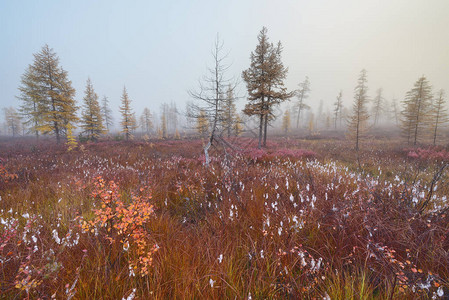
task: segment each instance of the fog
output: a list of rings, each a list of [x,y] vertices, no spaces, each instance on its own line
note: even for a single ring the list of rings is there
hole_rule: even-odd
[[[0,107],[18,106],[20,102],[15,99],[22,74],[44,44],[48,44],[59,55],[61,66],[67,70],[77,92],[76,99],[81,104],[86,81],[89,76],[99,97],[108,96],[117,121],[122,89],[125,84],[137,115],[146,107],[159,114],[161,104],[175,102],[180,110],[184,109],[186,101],[190,100],[187,91],[197,85],[197,81],[211,64],[211,51],[217,32],[224,42],[230,64],[229,75],[239,79],[242,71],[249,67],[249,55],[256,48],[258,31],[264,26],[268,28],[268,36],[272,42],[281,41],[284,48],[282,59],[289,72],[285,83],[289,90],[294,90],[307,75],[310,79],[312,89],[307,103],[316,111],[322,99],[325,110],[334,102],[338,92],[342,89],[344,105],[349,108],[353,99],[353,92],[360,70],[364,68],[368,71],[369,96],[373,97],[378,88],[384,88],[384,97],[388,100],[395,98],[400,101],[418,78],[424,74],[436,90],[449,88],[449,42],[447,38],[449,25],[449,2],[445,0],[431,1],[406,0],[388,1],[359,1],[353,0],[331,1],[228,1],[221,3],[203,0],[162,2],[144,1],[123,2],[115,1],[77,1],[72,3],[47,1],[1,1],[0,6],[0,39],[4,46],[0,48],[1,65],[0,72]],[[237,107],[242,108],[245,103],[246,86],[241,82],[238,89],[241,97]]]

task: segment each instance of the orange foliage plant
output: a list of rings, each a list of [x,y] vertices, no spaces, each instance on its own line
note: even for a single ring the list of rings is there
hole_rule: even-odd
[[[149,202],[151,196],[144,197],[132,196],[128,204],[124,202],[119,192],[119,187],[112,181],[107,182],[99,176],[95,182],[93,197],[100,202],[101,207],[94,210],[96,217],[92,220],[83,222],[82,227],[85,232],[95,233],[101,235],[112,244],[120,243],[123,247],[123,251],[128,252],[129,262],[130,274],[139,274],[143,276],[147,275],[152,262],[152,257],[159,247],[155,244],[151,242],[151,238],[146,226],[154,213],[153,206]]]

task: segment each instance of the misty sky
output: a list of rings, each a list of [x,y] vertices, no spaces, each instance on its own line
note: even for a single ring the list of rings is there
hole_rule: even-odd
[[[15,98],[21,75],[33,59],[33,55],[46,43],[59,55],[61,66],[67,70],[76,92],[76,98],[81,106],[86,80],[89,75],[99,96],[107,95],[117,116],[123,85],[127,87],[135,111],[139,115],[145,106],[158,113],[161,103],[175,101],[182,110],[189,97],[186,90],[197,87],[197,81],[206,71],[206,66],[211,64],[211,49],[218,32],[229,52],[229,75],[240,79],[242,70],[248,68],[250,52],[256,48],[258,31],[265,25],[268,29],[268,36],[272,42],[281,41],[284,47],[283,62],[289,69],[286,86],[294,90],[307,74],[310,78],[312,90],[308,104],[318,103],[322,99],[326,105],[333,103],[339,90],[343,90],[345,104],[350,105],[359,72],[363,67],[367,70],[370,96],[374,96],[375,90],[382,87],[388,100],[394,97],[401,100],[419,76],[425,74],[435,90],[442,88],[449,92],[449,0],[387,0],[383,1],[335,0],[292,1],[276,0],[243,0],[213,1],[209,0],[157,1],[12,1],[0,0],[0,108],[20,105]],[[240,94],[245,95],[245,85],[241,81]],[[241,99],[240,108],[245,104]]]

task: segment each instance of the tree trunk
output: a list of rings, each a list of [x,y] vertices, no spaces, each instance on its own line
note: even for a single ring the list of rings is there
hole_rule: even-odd
[[[56,121],[54,123],[55,128],[55,132],[57,144],[61,143],[60,142],[60,138],[59,127]]]
[[[264,132],[263,143],[263,147],[266,147],[267,134],[268,118],[268,114],[265,114],[264,117]]]
[[[262,113],[260,116],[259,133],[258,149],[261,149],[262,145],[262,141],[263,127],[263,122],[264,116]]]
[[[265,111],[264,113],[265,105],[265,101],[264,96],[262,96],[261,101],[261,108],[260,117],[259,130],[259,134],[258,149],[261,149],[262,145],[262,141],[264,120]]]
[[[416,120],[414,136],[414,145],[418,144],[417,143],[417,139],[419,122],[420,113],[421,109],[422,97],[422,91],[423,85],[421,81],[419,92],[418,104],[416,116]]]
[[[210,140],[209,143],[205,146],[204,150],[205,156],[205,164],[207,168],[209,165],[210,160],[209,156],[208,151],[211,145],[211,144]]]
[[[436,145],[436,141],[437,131],[439,119],[439,109],[438,107],[438,111],[437,113],[435,126],[434,135],[433,143],[434,147]]]
[[[296,128],[298,129],[299,128],[299,124],[301,109],[302,103],[300,103],[298,107],[297,123],[296,126],[297,124]]]

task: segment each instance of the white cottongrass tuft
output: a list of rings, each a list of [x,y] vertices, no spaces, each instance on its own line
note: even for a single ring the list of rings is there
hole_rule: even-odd
[[[123,297],[122,300],[133,300],[135,296],[136,289],[135,287],[127,298]]]

